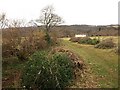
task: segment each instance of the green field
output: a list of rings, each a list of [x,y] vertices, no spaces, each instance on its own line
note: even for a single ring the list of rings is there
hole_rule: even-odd
[[[98,85],[96,86],[103,88],[117,88],[118,86],[118,55],[114,53],[112,49],[97,49],[93,47],[95,46],[91,45],[85,45],[74,43],[69,41],[69,38],[63,38],[62,40],[61,38],[63,48],[64,48],[68,49],[72,51],[81,57],[82,57],[85,63],[85,64],[89,66],[91,71],[93,72],[91,73]],[[116,39],[115,41],[117,41]]]

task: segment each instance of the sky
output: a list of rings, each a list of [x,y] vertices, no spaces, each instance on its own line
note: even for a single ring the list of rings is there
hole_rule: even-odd
[[[7,18],[10,19],[25,19],[23,20],[28,21],[33,20],[39,18],[41,9],[42,9],[48,5],[52,5],[55,9],[55,13],[62,17],[65,22],[63,23],[66,25],[80,24],[95,25],[104,25],[117,24],[118,22],[118,4],[119,0],[0,0],[0,13],[6,13]]]

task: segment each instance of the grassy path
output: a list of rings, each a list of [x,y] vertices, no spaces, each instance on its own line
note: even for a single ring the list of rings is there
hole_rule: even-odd
[[[91,45],[82,45],[75,43],[73,43],[69,41],[66,39],[62,39],[62,46],[65,48],[69,49],[84,59],[85,63],[90,66],[93,76],[94,74],[98,80],[97,80],[99,84],[100,87],[105,88],[117,88],[118,86],[118,55],[117,55],[113,52],[110,50],[106,50],[93,48],[95,47]]]

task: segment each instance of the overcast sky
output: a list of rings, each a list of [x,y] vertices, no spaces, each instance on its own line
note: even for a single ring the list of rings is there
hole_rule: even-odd
[[[6,13],[8,19],[25,19],[27,21],[31,20],[36,19],[40,16],[40,13],[41,9],[48,5],[53,5],[54,9],[55,7],[55,12],[64,19],[65,23],[63,24],[80,24],[97,25],[102,25],[117,24],[118,22],[118,1],[120,0],[0,0],[0,13],[4,12],[5,13]]]

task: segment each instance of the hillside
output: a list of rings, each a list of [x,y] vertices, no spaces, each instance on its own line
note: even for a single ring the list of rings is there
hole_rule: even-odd
[[[53,33],[58,37],[72,37],[76,35],[74,34],[85,34],[89,36],[117,36],[118,34],[118,30],[117,25],[100,26],[85,25],[60,25],[62,26],[57,26],[52,29],[51,32],[55,32]],[[34,31],[35,30],[44,30],[44,27],[42,26],[35,27],[37,26],[33,27],[25,27],[15,28],[11,28],[12,30],[17,29],[21,30],[23,34],[23,36],[27,34],[29,31],[30,30]],[[11,29],[9,28],[10,29],[6,29],[3,31]],[[4,36],[4,33],[3,34]]]

